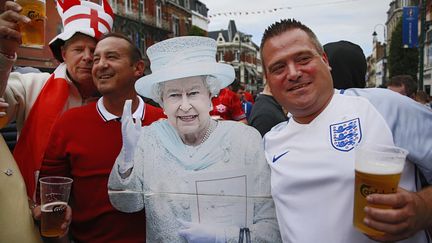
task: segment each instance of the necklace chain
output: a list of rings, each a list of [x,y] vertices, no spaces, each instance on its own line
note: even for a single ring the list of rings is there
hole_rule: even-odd
[[[210,120],[210,123],[207,129],[205,134],[200,143],[200,145],[205,142],[213,131],[215,126],[216,126],[217,122],[218,121]]]

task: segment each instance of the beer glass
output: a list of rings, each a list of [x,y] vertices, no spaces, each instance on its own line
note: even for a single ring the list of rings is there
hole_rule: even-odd
[[[45,29],[46,9],[46,5],[45,0],[15,0],[22,8],[21,14],[26,16],[32,20],[28,23],[19,23],[20,32],[22,36],[22,43],[21,45],[26,47],[43,48],[45,40]]]
[[[354,200],[354,210],[353,225],[360,231],[371,236],[376,236],[383,235],[384,233],[368,227],[363,223],[365,216],[364,208],[367,206],[378,208],[389,208],[382,205],[369,205],[366,200],[366,197],[370,194],[378,193],[383,194],[395,193],[397,190],[400,178],[405,163],[406,155],[409,153],[404,149],[392,146],[382,145],[373,145],[375,146],[357,147],[355,155],[355,177]]]
[[[64,234],[64,232],[61,228],[61,226],[64,221],[67,205],[70,193],[71,185],[73,181],[71,178],[55,176],[50,177],[46,177],[39,179],[40,185],[41,211],[41,235],[47,237],[56,237],[60,236]]]

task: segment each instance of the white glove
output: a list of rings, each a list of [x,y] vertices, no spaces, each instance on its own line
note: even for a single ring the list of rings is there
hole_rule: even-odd
[[[183,229],[178,231],[178,234],[186,239],[188,243],[225,243],[225,229],[220,226],[213,225],[209,224],[204,224],[187,222],[180,219],[179,218],[179,222],[183,225]]]
[[[124,161],[121,163],[119,163],[119,172],[124,173],[128,170],[133,167],[133,161],[135,148],[137,144],[139,138],[141,127],[141,120],[137,118],[135,122],[133,121],[131,108],[132,106],[132,100],[126,100],[124,105],[123,112],[121,120],[122,125],[121,130],[122,128],[122,141],[123,143],[122,148],[124,156]]]

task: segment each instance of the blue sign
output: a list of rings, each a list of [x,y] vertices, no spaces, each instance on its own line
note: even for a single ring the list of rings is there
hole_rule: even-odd
[[[418,46],[418,7],[416,6],[411,6],[407,7],[403,7],[402,25],[402,43],[404,48],[417,48]]]

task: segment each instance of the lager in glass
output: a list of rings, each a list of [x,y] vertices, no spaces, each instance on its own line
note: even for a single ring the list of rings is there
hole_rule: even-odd
[[[41,48],[44,46],[45,38],[45,25],[46,13],[45,0],[15,0],[22,8],[21,14],[26,16],[32,20],[28,23],[19,23],[20,32],[22,36],[22,46],[29,47]]]
[[[384,233],[368,227],[363,222],[365,215],[364,208],[368,206],[376,208],[389,208],[383,205],[368,205],[366,198],[368,195],[377,193],[382,194],[396,193],[401,175],[404,165],[407,151],[397,147],[381,145],[376,145],[372,147],[360,147],[356,149],[355,164],[355,176],[354,199],[354,212],[353,223],[356,228],[367,235],[374,236],[384,235]]]
[[[47,237],[56,237],[61,236],[64,232],[61,228],[62,223],[65,221],[65,215],[67,207],[67,203],[69,198],[71,186],[73,181],[71,178],[55,176],[45,177],[39,179],[40,185],[41,211],[41,235]]]
[[[64,221],[67,206],[66,202],[57,201],[59,202],[55,202],[44,204],[41,208],[41,234],[46,237],[56,237],[60,236],[64,234],[64,232],[61,228],[61,226]]]

